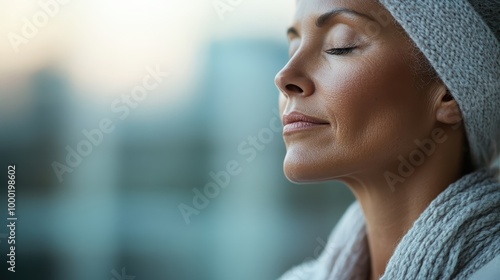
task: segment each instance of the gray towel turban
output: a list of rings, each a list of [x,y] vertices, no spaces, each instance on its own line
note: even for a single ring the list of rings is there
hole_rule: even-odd
[[[379,0],[403,28],[416,45],[426,57],[443,82],[444,82],[459,105],[463,116],[470,149],[470,156],[476,168],[483,167],[489,167],[497,158],[500,153],[500,47],[499,39],[500,27],[500,0]]]

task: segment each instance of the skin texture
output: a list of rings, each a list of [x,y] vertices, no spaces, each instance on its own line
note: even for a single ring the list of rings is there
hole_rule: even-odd
[[[384,273],[386,265],[399,241],[431,201],[451,183],[457,180],[465,171],[467,145],[459,108],[445,86],[430,69],[425,59],[415,48],[400,26],[395,22],[389,12],[375,1],[357,0],[342,1],[336,0],[298,0],[296,12],[288,35],[290,60],[276,76],[275,81],[280,91],[279,103],[282,116],[297,112],[323,120],[326,124],[283,134],[287,150],[284,162],[284,172],[289,180],[298,183],[338,180],[348,185],[360,202],[366,217],[371,260],[370,279],[376,279]],[[435,142],[435,149],[424,157],[409,175],[401,173],[401,158],[407,159],[419,149],[414,140],[432,139],[436,129],[442,133],[439,143]],[[372,20],[350,13],[340,13],[326,21],[320,29],[317,25],[318,16],[337,8],[346,8],[370,16]],[[388,173],[399,177],[397,181],[387,180]],[[354,46],[350,53],[340,49]]]

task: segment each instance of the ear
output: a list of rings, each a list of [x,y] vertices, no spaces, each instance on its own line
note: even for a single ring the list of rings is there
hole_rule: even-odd
[[[460,123],[462,120],[462,114],[458,104],[444,84],[439,86],[436,106],[436,120],[442,123],[452,125]]]

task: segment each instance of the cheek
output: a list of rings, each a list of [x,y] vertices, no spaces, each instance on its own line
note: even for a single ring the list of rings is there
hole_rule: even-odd
[[[331,117],[335,122],[338,143],[352,158],[365,157],[369,154],[378,153],[387,154],[388,150],[394,149],[403,143],[411,141],[422,122],[427,108],[424,95],[415,86],[415,76],[409,65],[401,60],[395,59],[389,55],[381,55],[377,57],[386,59],[361,60],[356,63],[346,63],[344,67],[338,68],[330,74],[329,79],[331,83],[324,85],[322,90],[325,94],[325,106]]]
[[[386,63],[378,63],[378,61],[366,61],[363,63],[358,63],[339,68],[340,71],[335,71],[329,80],[334,82],[326,86],[325,91],[331,93],[329,99],[342,105],[343,111],[349,111],[356,110],[362,112],[369,110],[375,106],[385,106],[390,107],[396,104],[403,103],[409,93],[407,89],[411,89],[411,78],[405,66],[397,63],[388,64]]]

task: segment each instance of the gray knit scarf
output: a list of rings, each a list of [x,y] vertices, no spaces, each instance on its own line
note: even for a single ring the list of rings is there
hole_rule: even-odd
[[[447,188],[431,202],[397,246],[386,268],[385,274],[379,279],[386,280],[411,279],[441,280],[454,279],[466,279],[500,254],[500,185],[495,171],[490,169],[481,169],[464,176]],[[317,260],[304,264],[289,271],[279,280],[368,280],[370,263],[364,216],[359,203],[355,202],[348,209],[333,231],[321,255]]]

